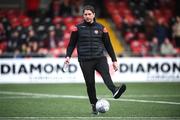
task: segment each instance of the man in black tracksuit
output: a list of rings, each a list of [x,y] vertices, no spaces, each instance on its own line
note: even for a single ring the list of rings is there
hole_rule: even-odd
[[[107,31],[105,27],[95,21],[95,14],[94,9],[93,7],[88,5],[84,7],[83,12],[84,22],[77,25],[76,25],[71,34],[70,41],[67,50],[66,58],[65,63],[68,64],[72,53],[77,44],[78,60],[84,76],[87,88],[87,92],[89,97],[90,102],[92,106],[93,114],[99,114],[96,110],[95,105],[97,101],[95,85],[95,70],[99,72],[103,79],[105,84],[112,93],[115,99],[119,98],[126,89],[125,83],[124,85],[123,83],[121,87],[117,87],[113,84],[109,71],[109,67],[107,62],[107,58],[106,58],[104,53],[106,49],[113,62],[113,67],[115,71],[116,71],[118,67],[116,57]]]

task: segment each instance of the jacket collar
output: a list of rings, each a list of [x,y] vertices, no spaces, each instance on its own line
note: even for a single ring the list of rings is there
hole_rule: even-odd
[[[96,21],[95,21],[92,23],[86,22],[84,19],[84,23],[89,26],[91,26],[95,25]]]

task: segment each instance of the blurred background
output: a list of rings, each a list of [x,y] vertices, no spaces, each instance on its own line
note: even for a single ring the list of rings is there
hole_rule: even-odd
[[[93,5],[96,9],[96,20],[106,26],[109,32],[113,46],[117,56],[122,57],[176,57],[180,56],[180,7],[179,9],[180,3],[178,0],[14,0],[10,1],[4,0],[0,0],[0,58],[20,58],[43,57],[64,57],[69,40],[71,31],[74,25],[80,23],[82,20],[82,7],[88,4]],[[73,58],[77,56],[76,49],[73,54]]]
[[[100,114],[98,119],[119,119],[130,120],[134,119],[149,120],[175,120],[180,119],[180,39],[180,0],[0,0],[0,119],[5,120],[34,119],[81,119],[92,120],[90,113],[91,111],[88,100],[84,80],[77,58],[77,50],[74,51],[67,72],[62,71],[66,50],[70,37],[71,32],[75,24],[82,22],[82,10],[83,6],[88,4],[94,6],[96,10],[96,20],[106,27],[110,35],[111,41],[117,57],[119,69],[117,72],[114,72],[111,61],[109,58],[110,73],[113,81],[117,86],[123,82],[127,84],[127,90],[120,99],[114,100],[110,92],[103,84],[96,84],[97,88],[97,94],[98,98],[105,98],[111,102],[111,109],[105,114]],[[101,77],[96,71],[96,82],[104,83]],[[97,118],[93,116],[93,119]]]

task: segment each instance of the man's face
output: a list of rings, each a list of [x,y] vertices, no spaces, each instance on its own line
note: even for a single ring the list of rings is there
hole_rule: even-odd
[[[84,19],[86,22],[93,23],[95,15],[96,14],[91,12],[93,11],[89,10],[85,10],[83,14]]]

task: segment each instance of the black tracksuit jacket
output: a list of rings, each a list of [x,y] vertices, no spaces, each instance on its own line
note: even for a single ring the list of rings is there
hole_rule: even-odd
[[[96,21],[91,24],[84,21],[84,22],[77,25],[76,26],[74,29],[71,34],[70,41],[68,45],[66,56],[71,57],[71,55],[73,51],[77,44],[78,60],[80,61],[84,61],[98,58],[105,57],[105,48],[112,60],[113,61],[117,61],[115,55],[112,45],[110,40],[109,35],[105,27],[102,25],[96,22]]]

